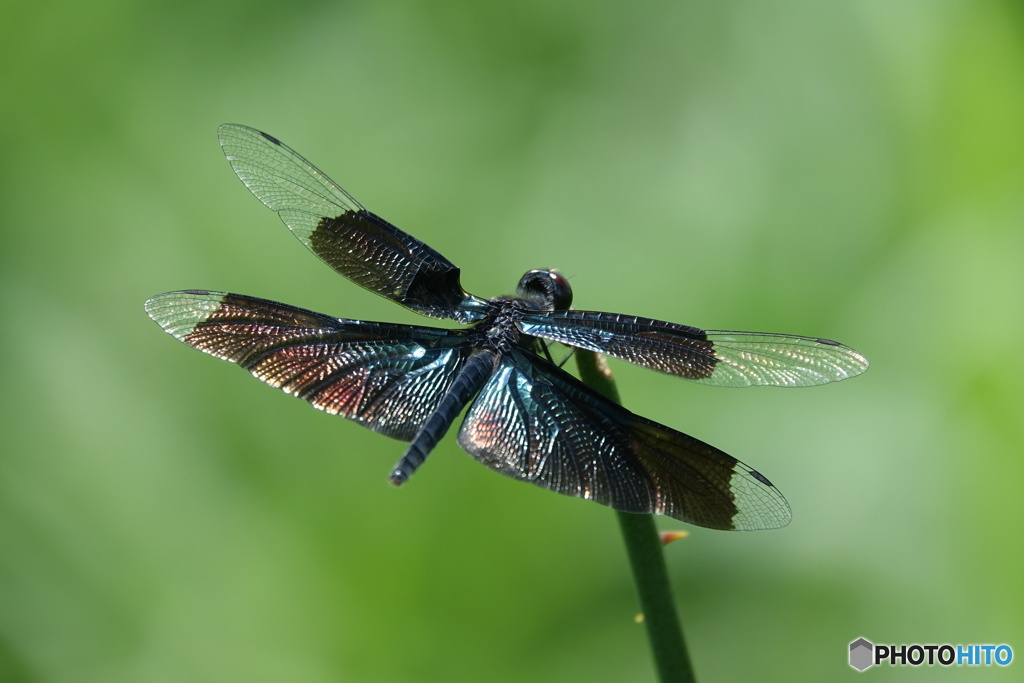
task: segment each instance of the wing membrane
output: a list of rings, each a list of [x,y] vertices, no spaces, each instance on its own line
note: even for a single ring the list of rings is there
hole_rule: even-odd
[[[776,488],[759,473],[725,453],[694,438],[633,414],[549,363],[516,351],[506,357],[470,408],[459,435],[459,445],[481,463],[505,475],[567,495],[588,499],[627,512],[664,514],[692,524],[717,529],[764,529],[785,526],[790,520],[790,508]]]
[[[488,303],[465,292],[461,287],[459,269],[435,250],[367,210],[348,193],[298,153],[271,136],[251,128],[235,124],[223,124],[218,130],[220,144],[234,171],[250,191],[269,208],[276,212],[301,242],[334,270],[362,287],[420,313],[437,318],[449,318],[470,323],[483,317]]]
[[[866,358],[853,349],[834,341],[809,337],[753,332],[707,330],[646,318],[602,312],[568,310],[524,313],[519,326],[524,333],[609,355],[647,368],[710,385],[736,387],[759,385],[786,386],[810,386],[841,380],[861,374],[869,367]]]
[[[263,382],[305,400],[321,410],[349,418],[377,432],[410,442],[428,416],[433,412],[471,351],[460,331],[339,319],[271,301],[241,295],[197,290],[161,294],[146,301],[146,312],[167,332],[183,342],[206,353],[242,366]]]

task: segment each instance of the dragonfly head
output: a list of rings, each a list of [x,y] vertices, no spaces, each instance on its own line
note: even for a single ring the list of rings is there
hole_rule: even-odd
[[[572,291],[568,280],[556,270],[531,270],[524,274],[517,287],[517,292],[520,297],[532,302],[547,311],[569,309],[572,302]]]

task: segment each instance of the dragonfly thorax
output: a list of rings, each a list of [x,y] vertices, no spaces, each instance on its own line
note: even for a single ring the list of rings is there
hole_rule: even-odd
[[[536,303],[532,301],[510,296],[500,296],[491,300],[493,307],[490,315],[474,326],[478,334],[482,334],[483,342],[482,347],[504,354],[514,347],[518,346],[521,334],[517,322],[524,311],[533,309]]]

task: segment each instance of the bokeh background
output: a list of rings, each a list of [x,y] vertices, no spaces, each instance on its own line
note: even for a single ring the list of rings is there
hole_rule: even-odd
[[[1018,2],[981,0],[739,3],[437,2],[152,3],[55,1],[6,4],[0,12],[0,202],[3,398],[0,470],[0,680],[17,682],[644,681],[654,676],[613,512],[498,477],[464,456],[449,437],[405,488],[394,490],[384,482],[403,445],[323,414],[163,335],[141,309],[148,295],[179,288],[221,289],[266,297],[344,317],[423,323],[421,319],[344,281],[316,260],[240,184],[219,152],[214,129],[227,120],[265,129],[304,153],[373,210],[432,245],[461,267],[466,288],[485,297],[508,292],[525,269],[556,266],[572,278],[578,307],[629,313],[713,328],[777,331],[837,338],[866,353],[873,365],[863,378],[814,389],[711,389],[614,363],[626,406],[723,448],[771,476],[792,503],[795,521],[784,530],[746,535],[699,530],[667,549],[667,559],[700,680],[837,680],[858,675],[846,665],[848,643],[861,635],[877,643],[1008,643],[1023,656],[1024,410],[1024,11]],[[873,680],[905,679],[912,670],[878,669]]]

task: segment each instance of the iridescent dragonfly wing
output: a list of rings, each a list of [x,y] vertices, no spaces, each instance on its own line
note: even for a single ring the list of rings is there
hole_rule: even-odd
[[[303,244],[337,272],[368,290],[420,313],[437,318],[447,318],[466,323],[482,319],[488,306],[487,302],[469,294],[461,288],[459,268],[433,249],[366,209],[347,192],[299,154],[272,136],[251,128],[235,124],[223,124],[217,131],[225,155],[238,177],[257,198],[276,213]]]
[[[869,367],[866,358],[852,348],[831,340],[791,335],[736,331],[708,330],[657,320],[603,312],[567,310],[525,313],[518,325],[524,333],[609,355],[644,367],[709,385],[735,387],[762,385],[797,387],[817,385],[841,380],[861,374]]]
[[[503,474],[563,494],[592,500],[624,512],[664,514],[685,522],[710,528],[748,530],[778,528],[790,522],[790,507],[781,494],[764,476],[723,452],[692,437],[629,412],[548,362],[518,350],[506,356],[471,406],[458,437],[460,446],[479,462]]]
[[[267,300],[234,294],[196,290],[164,293],[146,301],[146,313],[167,332],[191,347],[241,366],[263,382],[305,400],[320,410],[352,419],[377,432],[410,442],[428,416],[434,411],[472,350],[460,331],[340,319]]]

